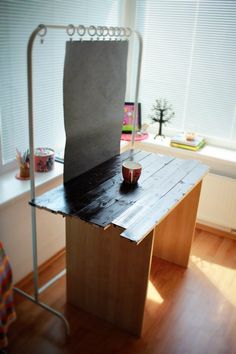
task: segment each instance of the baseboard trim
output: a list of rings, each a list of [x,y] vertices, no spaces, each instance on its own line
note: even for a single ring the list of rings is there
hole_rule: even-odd
[[[39,264],[38,271],[39,276],[46,270],[57,260],[65,254],[65,246],[64,248],[60,250],[55,254],[47,260],[40,265]],[[17,282],[17,283],[13,285],[18,288],[23,289],[29,285],[31,283],[32,285],[33,281],[33,271],[27,275]]]
[[[222,229],[214,225],[206,224],[199,222],[197,222],[196,225],[196,229],[202,230],[208,232],[209,232],[217,236],[226,238],[231,239],[236,241],[236,233],[232,231],[228,231],[228,230],[222,228]]]

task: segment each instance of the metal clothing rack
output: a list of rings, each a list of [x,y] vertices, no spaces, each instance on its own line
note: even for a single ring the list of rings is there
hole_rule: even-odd
[[[49,29],[56,30],[65,30],[71,41],[75,34],[77,34],[81,41],[85,35],[89,36],[92,41],[93,38],[105,40],[126,40],[134,35],[135,35],[138,41],[138,58],[135,91],[134,114],[133,120],[131,158],[134,145],[136,118],[138,110],[138,101],[140,78],[142,54],[142,38],[138,31],[133,31],[129,28],[125,27],[121,27],[91,26],[87,27],[82,25],[75,26],[71,24],[67,26],[63,25],[46,25],[40,24],[32,33],[29,39],[27,49],[27,69],[28,91],[28,119],[29,127],[30,159],[30,178],[31,200],[34,200],[36,195],[35,184],[34,161],[34,134],[33,111],[33,84],[32,61],[32,54],[34,41],[38,34],[39,35],[42,43]],[[39,299],[39,295],[47,288],[65,274],[65,270],[61,272],[39,288],[38,281],[38,266],[37,243],[36,218],[36,212],[35,207],[31,206],[32,242],[33,266],[34,292],[34,296],[32,296],[15,286],[14,290],[36,304],[60,318],[65,324],[67,336],[70,334],[70,326],[65,316],[51,307],[43,303]]]

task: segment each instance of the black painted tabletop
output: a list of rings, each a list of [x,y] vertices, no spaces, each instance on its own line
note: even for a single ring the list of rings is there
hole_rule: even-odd
[[[184,160],[165,155],[156,154],[148,152],[133,150],[120,154],[62,185],[47,192],[31,201],[30,205],[66,216],[74,216],[91,223],[95,224],[104,228],[111,224],[122,227],[124,231],[121,235],[132,240],[137,242],[141,240],[153,225],[181,198],[205,175],[208,169],[207,167],[194,160]],[[134,185],[124,184],[122,176],[122,163],[129,158],[141,163],[142,167],[142,172],[138,183]]]

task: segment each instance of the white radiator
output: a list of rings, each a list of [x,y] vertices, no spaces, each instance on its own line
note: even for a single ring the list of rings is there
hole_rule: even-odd
[[[236,234],[236,179],[231,178],[213,174],[208,174],[204,179],[201,194],[198,211],[197,218],[199,223],[208,224],[225,230]]]

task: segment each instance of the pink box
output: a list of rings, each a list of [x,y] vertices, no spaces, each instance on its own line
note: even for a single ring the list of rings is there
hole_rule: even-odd
[[[38,172],[48,172],[52,170],[53,170],[54,166],[55,157],[54,150],[53,150],[49,148],[36,148],[35,151],[35,171]]]

